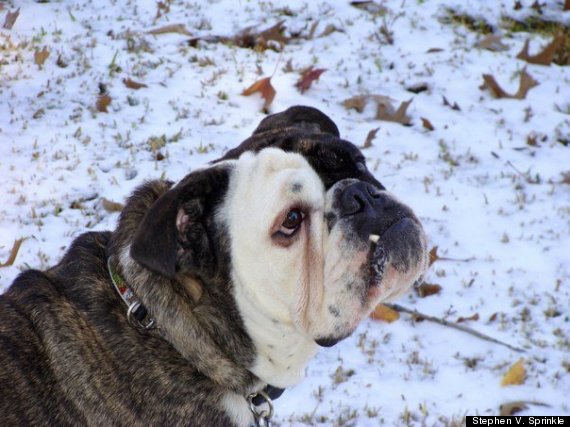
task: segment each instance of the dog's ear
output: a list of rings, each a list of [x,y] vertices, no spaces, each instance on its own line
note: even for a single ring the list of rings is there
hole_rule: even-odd
[[[335,123],[325,114],[316,108],[305,106],[293,106],[282,112],[270,115],[262,120],[252,135],[255,135],[266,132],[287,128],[298,128],[313,133],[323,133],[332,135],[336,137],[340,136],[339,131]]]
[[[197,171],[188,175],[174,187],[159,197],[149,209],[138,226],[131,245],[130,254],[133,259],[150,270],[172,279],[181,269],[208,274],[203,269],[212,264],[213,252],[209,239],[211,223],[215,208],[227,190],[230,170],[227,166],[216,166]]]
[[[265,148],[272,147],[280,148],[286,151],[297,151],[299,139],[307,140],[311,138],[321,136],[331,139],[339,138],[338,128],[330,118],[319,110],[311,107],[303,106],[294,106],[282,112],[270,115],[263,119],[251,136],[245,140],[238,146],[230,150],[222,157],[211,163],[217,163],[226,160],[239,158],[244,153],[248,151],[258,152]]]

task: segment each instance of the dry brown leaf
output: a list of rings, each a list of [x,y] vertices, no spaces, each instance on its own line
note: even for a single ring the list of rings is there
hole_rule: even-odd
[[[316,68],[315,70],[312,66],[302,72],[300,78],[295,85],[300,92],[303,93],[307,91],[310,88],[314,81],[318,80],[320,77],[326,70],[325,68]]]
[[[345,32],[340,28],[339,28],[333,24],[328,24],[322,32],[318,37],[325,37],[335,32]]]
[[[430,250],[429,255],[429,265],[430,267],[440,258],[437,253],[438,249],[438,246],[435,246]]]
[[[453,104],[453,105],[447,100],[445,96],[443,96],[443,105],[446,106],[447,106],[456,111],[461,111],[461,109],[455,101]]]
[[[383,321],[389,323],[391,323],[399,319],[400,317],[399,313],[391,308],[383,304],[378,304],[373,311],[370,316],[372,319],[377,320]]]
[[[311,26],[309,30],[309,33],[307,37],[308,40],[312,40],[313,39],[317,28],[319,23],[319,20],[315,20],[315,21]]]
[[[151,30],[146,33],[154,35],[159,35],[171,33],[176,33],[188,36],[189,36],[193,35],[185,28],[184,24],[172,24]]]
[[[561,184],[565,184],[570,185],[570,171],[565,171],[567,172],[561,172],[562,178],[560,182]]]
[[[23,238],[19,238],[14,241],[12,248],[10,251],[10,254],[6,262],[2,263],[0,263],[0,268],[5,267],[12,266],[17,256],[19,250],[22,243],[25,239]]]
[[[463,323],[467,321],[475,321],[479,320],[480,317],[478,313],[476,313],[471,316],[467,317],[459,317],[456,322],[457,323]]]
[[[266,47],[268,41],[274,41],[278,42],[283,47],[289,39],[289,38],[284,35],[285,26],[284,24],[284,20],[277,22],[274,26],[260,32],[256,37],[257,45],[264,46]]]
[[[108,107],[111,103],[112,102],[112,98],[108,95],[107,94],[103,94],[98,96],[96,103],[96,107],[97,111],[102,112],[108,113]]]
[[[360,0],[358,1],[353,1],[350,3],[352,6],[365,11],[372,14],[382,14],[387,11],[386,7],[373,1],[367,0]]]
[[[247,48],[258,50],[265,50],[275,46],[269,43],[271,41],[276,42],[281,48],[291,39],[284,34],[286,28],[284,24],[284,19],[269,28],[261,31],[256,30],[255,27],[248,27],[240,31],[237,35],[229,37],[227,36],[214,36],[196,37],[189,40],[188,44],[193,47],[197,46],[198,42],[202,41],[209,43],[227,43],[238,47]]]
[[[354,109],[358,112],[361,113],[363,112],[368,99],[368,96],[364,95],[359,95],[361,96],[356,96],[346,99],[342,102],[342,103],[346,110]]]
[[[406,90],[415,94],[418,94],[429,90],[429,86],[428,83],[424,82],[419,82],[406,86]]]
[[[428,119],[422,117],[420,118],[422,121],[422,126],[429,131],[431,131],[435,130],[434,126],[432,124]]]
[[[375,138],[380,128],[378,127],[379,128],[371,129],[367,135],[366,139],[363,146],[361,147],[362,149],[369,148],[371,145],[372,147],[372,142]]]
[[[141,83],[131,80],[133,79],[127,78],[125,79],[122,80],[122,81],[126,87],[132,89],[137,90],[139,89],[149,87],[145,84]]]
[[[7,12],[3,26],[4,29],[8,29],[8,30],[12,29],[14,24],[18,17],[19,16],[20,8],[19,8],[14,12],[7,11],[9,12]]]
[[[489,318],[488,322],[492,322],[496,321],[497,317],[498,317],[498,313],[496,312],[492,314]]]
[[[34,53],[34,61],[37,66],[41,69],[46,60],[49,56],[50,54],[46,47],[44,46],[45,47],[41,50],[36,49]]]
[[[511,385],[520,385],[524,383],[526,375],[526,371],[524,365],[524,359],[522,358],[512,365],[503,377],[501,382],[501,386],[505,387]]]
[[[437,53],[442,52],[445,50],[441,48],[431,48],[427,50],[426,53]]]
[[[415,288],[416,292],[420,298],[424,298],[430,296],[438,294],[441,292],[442,288],[440,285],[436,284],[431,284],[425,282]]]
[[[564,11],[569,11],[570,9],[570,0],[565,0],[565,2],[563,8]]]
[[[556,53],[560,47],[564,44],[565,40],[565,36],[561,34],[556,34],[553,39],[542,51],[535,55],[529,55],[529,39],[526,40],[524,45],[521,51],[516,57],[527,62],[532,64],[545,65],[550,65],[552,62]]]
[[[500,405],[500,416],[511,416],[515,414],[524,410],[528,409],[528,406],[522,401],[517,401],[513,402],[510,402]]]
[[[520,100],[525,99],[527,94],[531,89],[539,84],[524,68],[521,72],[519,79],[519,88],[516,93],[512,95],[503,90],[492,75],[487,74],[483,74],[484,83],[479,89],[488,89],[494,98],[503,98],[518,99]]]
[[[242,96],[249,96],[255,93],[259,92],[264,99],[264,105],[263,109],[267,110],[271,104],[276,94],[275,90],[271,84],[271,77],[267,77],[257,81],[249,87],[242,92]]]
[[[504,44],[501,40],[501,36],[497,35],[490,34],[475,44],[475,47],[492,51],[497,52],[505,51],[509,49],[508,45]]]
[[[410,101],[403,101],[395,112],[391,103],[383,102],[378,102],[377,107],[377,112],[375,118],[379,120],[395,122],[399,123],[403,125],[407,126],[411,125],[411,119],[406,112],[413,99],[408,100]]]
[[[124,206],[123,204],[109,200],[105,198],[101,198],[101,204],[104,209],[108,212],[120,212],[123,210]]]

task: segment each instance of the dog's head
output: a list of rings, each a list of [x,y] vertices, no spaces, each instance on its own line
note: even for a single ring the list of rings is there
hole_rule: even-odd
[[[264,317],[277,328],[293,327],[300,336],[324,346],[330,346],[351,334],[359,323],[379,302],[391,300],[405,292],[425,271],[427,264],[426,240],[421,224],[410,208],[399,201],[382,186],[367,169],[363,154],[352,144],[339,138],[337,128],[331,120],[319,111],[305,107],[295,107],[283,113],[267,117],[251,137],[214,164],[190,174],[156,201],[146,214],[132,242],[130,251],[132,258],[147,268],[166,277],[192,276],[206,285],[221,280],[228,282],[246,327],[250,329],[247,318],[251,317],[253,323]]]

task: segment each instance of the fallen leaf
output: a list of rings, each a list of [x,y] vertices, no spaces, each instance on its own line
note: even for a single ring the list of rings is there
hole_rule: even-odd
[[[108,212],[120,212],[123,210],[124,206],[123,204],[109,200],[105,198],[101,198],[101,204],[103,208],[104,209]]]
[[[193,35],[185,28],[184,24],[172,24],[151,30],[146,33],[154,35],[159,35],[171,33],[176,33],[188,36],[189,36]]]
[[[519,385],[523,384],[525,380],[526,372],[524,365],[524,359],[522,358],[512,365],[502,379],[501,384],[503,387],[511,385]]]
[[[286,28],[284,24],[285,20],[283,20],[266,29],[261,31],[255,31],[255,27],[249,27],[241,31],[238,35],[229,38],[225,38],[225,41],[230,42],[240,47],[249,48],[259,50],[266,50],[272,46],[267,42],[273,41],[279,44],[281,48],[289,41],[288,37],[283,34]]]
[[[496,312],[492,314],[489,318],[488,322],[492,322],[496,321],[497,317],[498,317],[498,313]]]
[[[44,46],[45,47],[41,50],[36,49],[34,53],[34,61],[37,66],[41,69],[42,68],[44,63],[49,56],[50,54],[46,47]]]
[[[45,114],[45,110],[43,108],[39,108],[33,115],[33,119],[38,119],[40,118]]]
[[[537,147],[538,145],[538,136],[535,134],[528,134],[526,140],[526,144],[530,146]]]
[[[325,37],[335,32],[344,32],[344,30],[340,28],[333,24],[328,24],[318,37],[321,38],[321,37]]]
[[[487,74],[483,74],[483,78],[484,82],[480,89],[488,89],[493,97],[500,98],[520,99],[519,100],[525,99],[527,94],[531,89],[539,84],[534,78],[523,69],[520,74],[519,81],[519,88],[516,93],[512,95],[503,90],[492,75]]]
[[[438,249],[438,246],[435,246],[430,250],[429,255],[429,265],[430,267],[440,258],[437,253]]]
[[[285,26],[284,24],[284,20],[277,23],[271,27],[258,33],[256,37],[256,44],[261,47],[267,47],[267,41],[274,41],[278,43],[283,47],[289,39],[289,38],[284,35]]]
[[[371,145],[372,147],[372,142],[375,138],[380,128],[379,127],[369,131],[369,133],[368,133],[365,141],[363,146],[361,147],[362,149],[369,148]]]
[[[8,258],[6,262],[2,263],[0,263],[0,268],[5,267],[12,266],[17,256],[19,250],[22,243],[25,239],[23,238],[19,238],[14,241],[13,245]]]
[[[422,126],[429,131],[432,131],[436,129],[434,127],[428,119],[421,117],[420,118],[422,121]]]
[[[437,53],[442,52],[445,50],[441,48],[431,48],[427,50],[426,53]]]
[[[419,94],[420,93],[428,90],[429,88],[428,84],[424,82],[420,82],[408,86],[407,85],[406,90],[415,94]]]
[[[372,319],[377,320],[383,321],[389,323],[391,323],[399,319],[400,317],[399,313],[395,310],[383,304],[378,304],[373,311],[370,316]]]
[[[7,12],[3,26],[4,29],[8,29],[8,30],[12,29],[14,24],[18,17],[19,16],[20,8],[19,8],[14,12],[7,11],[9,12]]]
[[[122,80],[122,81],[126,87],[132,89],[137,90],[139,89],[149,87],[145,84],[141,83],[131,80],[133,79],[127,78],[125,79]]]
[[[565,2],[563,8],[564,11],[569,11],[570,9],[570,0],[565,0]]]
[[[102,112],[108,113],[108,109],[107,107],[111,104],[112,100],[112,99],[109,95],[105,94],[102,94],[98,96],[96,103],[96,107],[97,111]]]
[[[255,93],[259,92],[264,99],[264,104],[263,109],[267,110],[271,104],[276,94],[275,90],[271,84],[271,77],[267,77],[257,81],[252,85],[243,91],[242,94],[244,96],[249,96]]]
[[[526,40],[521,52],[518,53],[516,57],[527,62],[532,64],[545,65],[550,65],[552,62],[556,53],[560,47],[564,44],[565,40],[565,36],[561,34],[556,34],[553,39],[542,51],[535,55],[529,55],[529,39]]]
[[[301,73],[301,77],[300,78],[295,85],[300,92],[303,93],[307,91],[310,88],[314,81],[318,80],[322,74],[327,70],[323,68],[313,68],[312,66],[307,69]]]
[[[230,44],[238,47],[247,48],[258,50],[265,50],[274,46],[268,42],[276,42],[281,48],[291,39],[284,34],[286,28],[283,20],[262,31],[258,31],[253,27],[248,27],[240,31],[237,35],[229,37],[227,36],[216,36],[196,37],[189,40],[188,43],[191,47],[196,47],[199,41],[211,43],[216,43],[220,42]]]
[[[510,402],[500,405],[500,416],[511,416],[515,414],[524,410],[528,409],[528,407],[525,403],[525,402],[520,401],[516,401],[514,402]]]
[[[497,35],[490,34],[475,44],[475,47],[492,51],[497,52],[505,51],[509,49],[508,45],[504,44],[501,40],[501,36]]]
[[[467,317],[459,317],[456,322],[457,323],[463,323],[467,321],[475,321],[479,320],[480,317],[478,313],[476,313],[471,316]]]
[[[360,1],[353,1],[350,3],[352,6],[365,11],[372,14],[381,14],[386,12],[387,8],[373,1],[367,0],[362,0]]]
[[[440,285],[436,284],[431,284],[424,282],[415,288],[416,293],[417,293],[420,298],[424,298],[430,296],[438,294],[441,292],[442,288]]]
[[[565,171],[567,172],[561,172],[562,178],[560,182],[561,184],[565,184],[570,185],[570,171]]]
[[[346,99],[342,102],[342,103],[346,110],[354,109],[358,112],[361,113],[363,112],[368,99],[368,96],[364,95],[359,95],[361,96],[356,96]]]
[[[442,96],[443,100],[443,105],[446,106],[447,106],[456,111],[461,111],[461,109],[455,101],[453,104],[453,105],[447,100],[445,96]]]
[[[381,120],[395,122],[399,123],[403,125],[407,126],[411,125],[411,119],[406,112],[413,99],[408,100],[410,101],[403,101],[400,105],[396,111],[394,111],[394,107],[390,103],[380,102],[377,105],[377,112],[375,118]]]

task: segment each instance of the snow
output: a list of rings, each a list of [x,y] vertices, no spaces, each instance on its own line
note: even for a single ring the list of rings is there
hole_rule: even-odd
[[[372,146],[364,150],[368,164],[383,184],[415,209],[439,255],[456,260],[436,260],[425,280],[443,286],[439,294],[420,299],[413,291],[397,303],[452,322],[479,313],[479,320],[466,322],[472,328],[526,350],[523,354],[432,322],[415,322],[406,314],[392,324],[366,320],[353,336],[330,349],[323,349],[307,369],[306,379],[275,402],[277,425],[446,425],[472,414],[498,415],[500,404],[519,400],[531,402],[522,414],[570,415],[570,186],[562,174],[570,171],[570,148],[559,142],[570,140],[570,66],[528,64],[515,57],[529,37],[531,53],[536,53],[552,39],[538,33],[512,32],[500,25],[503,16],[521,19],[532,15],[570,25],[570,12],[562,12],[562,1],[545,0],[541,15],[525,3],[517,12],[510,1],[493,2],[424,0],[381,3],[386,12],[375,15],[340,1],[290,1],[286,3],[220,0],[210,2],[170,1],[170,11],[157,18],[157,2],[106,0],[44,3],[10,0],[0,4],[0,20],[19,6],[21,12],[12,30],[0,29],[0,263],[8,259],[14,240],[26,237],[13,266],[0,268],[1,291],[25,268],[45,268],[57,262],[74,237],[88,230],[113,229],[118,214],[103,210],[101,198],[121,202],[139,183],[164,176],[175,181],[247,138],[263,116],[260,96],[243,97],[240,93],[258,79],[271,76],[277,95],[269,110],[276,112],[300,103],[320,108],[336,122],[343,137],[361,145],[371,129],[380,128]],[[330,24],[341,29],[325,36],[291,41],[281,52],[252,50],[220,43],[199,43],[197,48],[189,47],[186,34],[149,35],[148,30],[181,23],[193,36],[234,35],[247,26],[265,30],[282,19],[288,31],[306,33],[317,20],[316,37]],[[387,95],[396,104],[413,98],[409,111],[413,126],[374,120],[375,108],[371,100],[362,113],[343,108],[342,100],[362,94]],[[482,19],[495,27],[509,50],[496,53],[473,46],[484,37],[447,18],[450,9]],[[520,71],[524,68],[539,84],[523,99],[495,99],[481,88],[483,74],[492,74],[507,93],[516,93]],[[301,70],[311,65],[328,70],[302,96],[294,86]],[[500,387],[503,374],[522,356],[528,373],[524,385]],[[112,100],[108,113],[98,112],[94,106],[103,84]],[[164,136],[166,143],[158,150],[165,158],[157,162],[150,139]],[[42,68],[34,63],[34,51],[46,47],[50,53]],[[405,88],[417,83],[427,83],[428,91],[414,95]],[[121,82],[128,77],[148,87],[133,91]],[[443,105],[443,97],[461,107],[459,111]],[[422,116],[435,126],[432,132],[422,127]],[[388,44],[379,29],[392,33],[393,44]],[[536,137],[537,146],[527,145],[527,137]],[[289,60],[294,72],[285,70]]]

